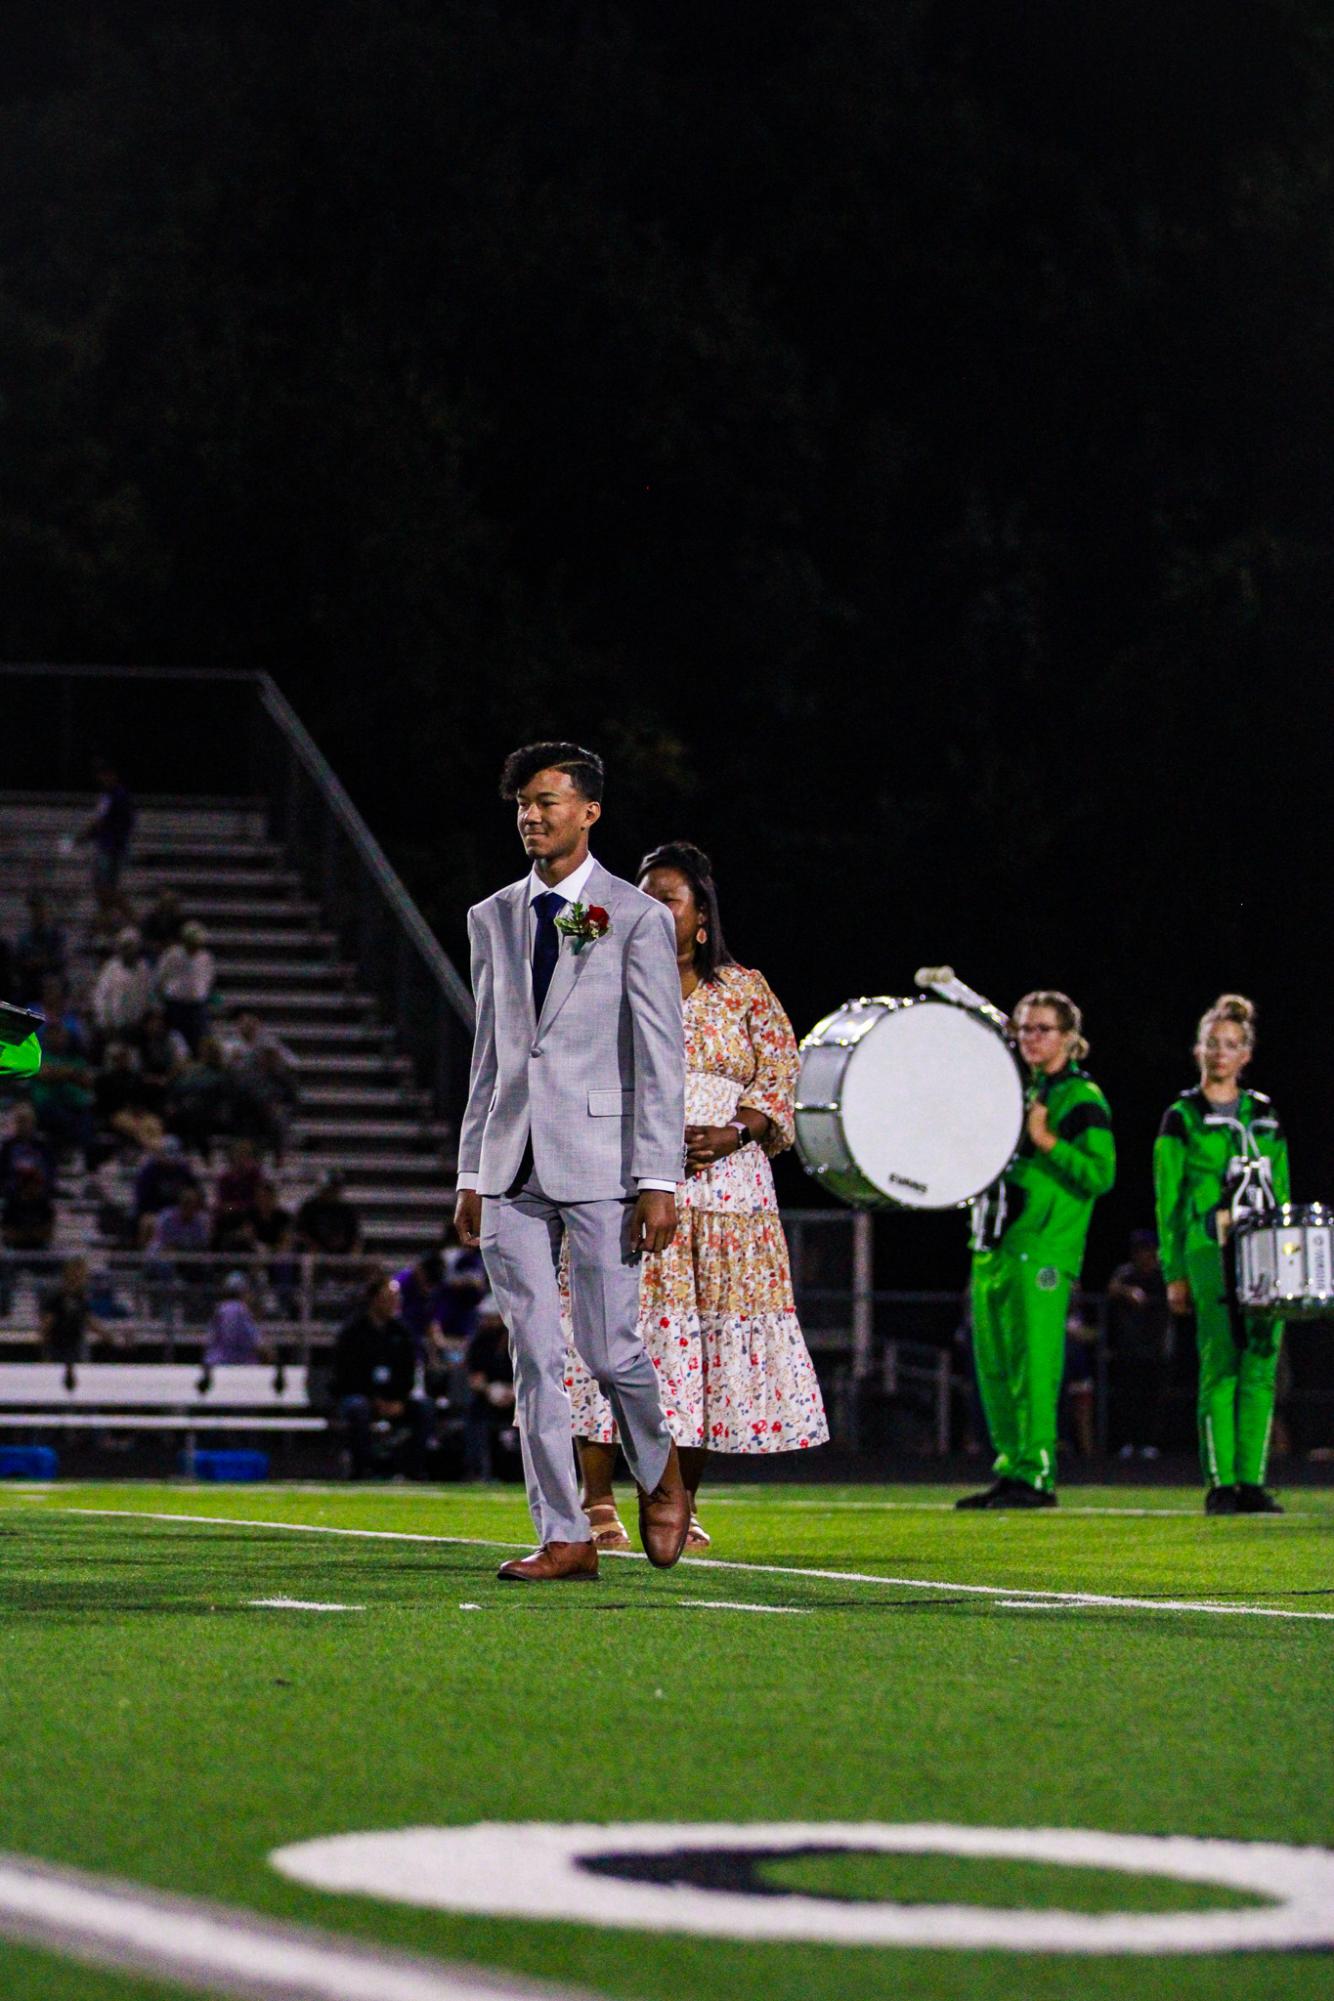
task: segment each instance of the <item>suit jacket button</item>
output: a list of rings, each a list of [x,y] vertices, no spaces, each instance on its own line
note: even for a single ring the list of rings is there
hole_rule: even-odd
[[[536,1058],[540,1056],[541,1052],[540,1048],[535,1046],[532,1049],[530,1053],[532,1057]]]

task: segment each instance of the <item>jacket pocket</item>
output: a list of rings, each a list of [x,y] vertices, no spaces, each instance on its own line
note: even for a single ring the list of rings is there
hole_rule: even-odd
[[[634,1108],[634,1092],[615,1089],[589,1090],[588,1097],[589,1116],[604,1117],[632,1116]]]

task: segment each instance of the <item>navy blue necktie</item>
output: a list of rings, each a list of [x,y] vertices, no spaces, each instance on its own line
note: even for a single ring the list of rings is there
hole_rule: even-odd
[[[533,908],[536,915],[536,928],[532,961],[532,974],[535,1017],[540,1020],[544,1003],[558,959],[560,941],[555,922],[557,913],[565,906],[566,898],[555,892],[546,892],[533,899]]]

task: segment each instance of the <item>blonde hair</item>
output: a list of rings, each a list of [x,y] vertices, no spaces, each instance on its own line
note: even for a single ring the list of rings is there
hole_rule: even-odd
[[[1021,1009],[1040,1005],[1049,1008],[1056,1014],[1062,1033],[1073,1036],[1072,1053],[1076,1061],[1082,1061],[1089,1051],[1089,1044],[1082,1032],[1082,1011],[1066,994],[1055,990],[1033,990],[1022,997],[1013,1010],[1012,1019],[1017,1019]]]
[[[1242,1029],[1247,1050],[1255,1047],[1257,1011],[1253,1002],[1244,996],[1234,993],[1226,993],[1221,995],[1201,1017],[1197,1028],[1196,1049],[1203,1045],[1210,1028],[1222,1022],[1231,1022]]]

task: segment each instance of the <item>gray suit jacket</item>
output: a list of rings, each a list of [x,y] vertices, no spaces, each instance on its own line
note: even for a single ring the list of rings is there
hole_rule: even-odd
[[[609,933],[577,951],[565,935],[539,1024],[535,1019],[529,942],[528,877],[500,891],[468,912],[476,1024],[468,1105],[460,1133],[458,1169],[475,1177],[482,1195],[498,1196],[512,1187],[530,1137],[537,1184],[555,1202],[633,1197],[641,1177],[675,1184],[684,1174],[684,1034],[673,924],[666,908],[596,864],[581,900],[608,910]]]

